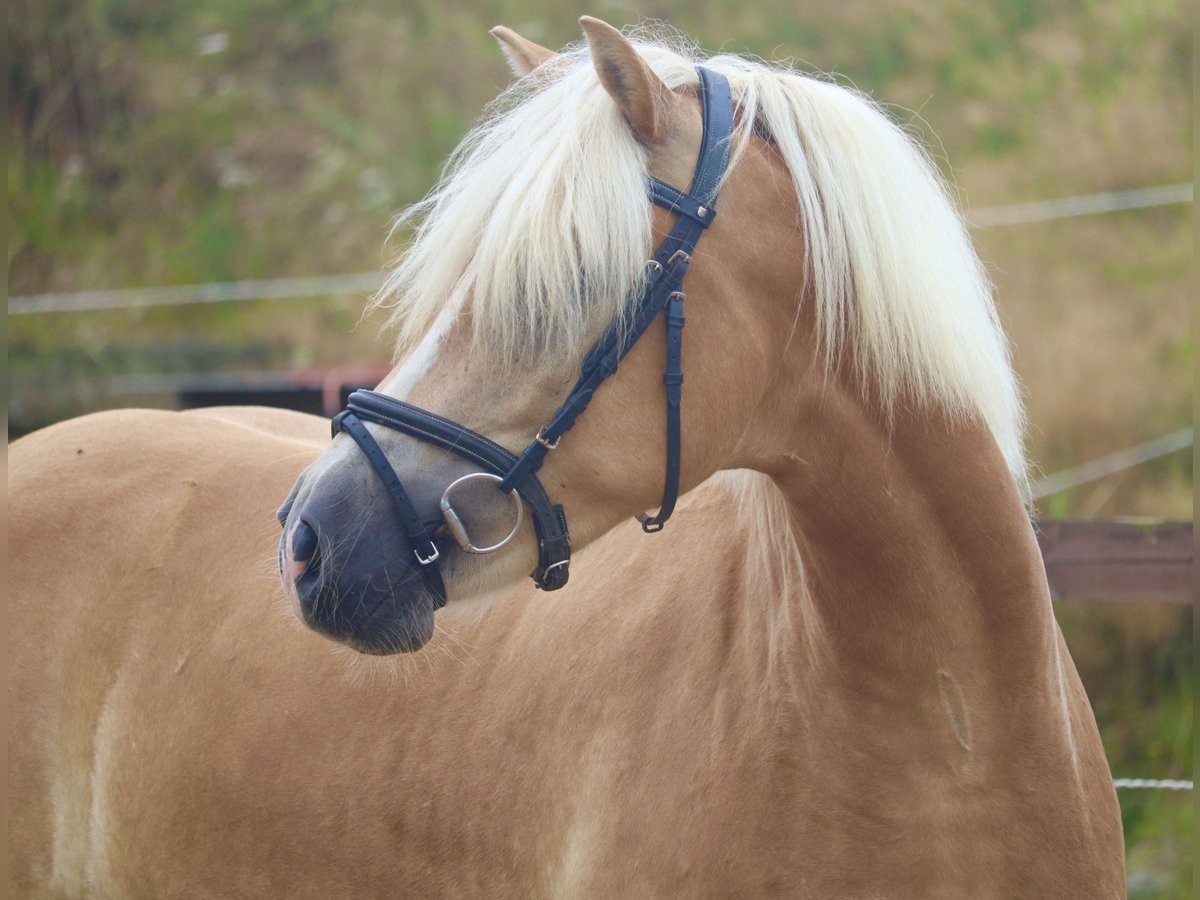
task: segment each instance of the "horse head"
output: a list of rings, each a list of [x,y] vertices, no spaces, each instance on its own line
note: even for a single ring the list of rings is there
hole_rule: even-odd
[[[540,588],[564,585],[570,555],[630,516],[643,514],[646,531],[661,528],[675,497],[721,469],[750,468],[773,474],[780,460],[794,460],[803,411],[827,402],[830,379],[851,381],[885,410],[907,389],[981,411],[999,434],[1012,432],[1019,405],[978,262],[932,164],[915,143],[865,98],[830,83],[725,55],[698,61],[655,43],[634,43],[613,27],[584,17],[585,41],[556,54],[501,28],[494,32],[518,79],[455,152],[440,183],[399,221],[416,223],[415,237],[375,302],[390,306],[399,338],[399,363],[376,391],[360,395],[337,420],[330,449],[305,472],[280,512],[282,580],[300,618],[318,631],[370,654],[412,651],[429,641],[439,605],[473,601],[532,574]]]

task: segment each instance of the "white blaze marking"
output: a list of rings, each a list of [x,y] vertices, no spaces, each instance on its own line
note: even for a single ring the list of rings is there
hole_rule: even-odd
[[[402,365],[392,372],[376,390],[396,399],[405,400],[415,386],[425,375],[435,362],[459,308],[448,306],[439,313],[432,326]],[[339,435],[328,450],[310,466],[306,473],[310,483],[315,483],[332,465],[355,455],[357,450],[354,441]]]
[[[457,308],[447,307],[440,312],[429,330],[403,364],[399,367],[379,386],[378,390],[396,399],[405,400],[414,387],[425,375],[435,362],[457,312]]]

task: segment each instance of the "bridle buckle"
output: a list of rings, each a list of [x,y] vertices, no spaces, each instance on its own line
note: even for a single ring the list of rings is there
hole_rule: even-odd
[[[536,442],[548,450],[555,450],[558,446],[563,436],[561,435],[552,441],[547,440],[544,436],[545,425],[538,430],[535,438]]]
[[[420,550],[414,548],[413,551],[415,557],[422,566],[426,566],[435,563],[440,557],[440,552],[436,546],[431,541],[428,548],[432,551],[427,557],[422,557]]]

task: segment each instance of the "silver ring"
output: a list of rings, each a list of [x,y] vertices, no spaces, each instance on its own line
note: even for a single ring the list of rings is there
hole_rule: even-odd
[[[450,532],[464,552],[479,555],[492,553],[504,547],[515,537],[523,520],[523,502],[515,490],[509,492],[509,496],[513,501],[515,509],[515,523],[509,534],[496,544],[486,547],[477,547],[471,540],[460,518],[454,510],[450,501],[450,494],[461,485],[469,481],[481,479],[499,483],[504,480],[500,477],[486,472],[476,472],[462,476],[451,483],[445,490],[439,503],[440,510]]]

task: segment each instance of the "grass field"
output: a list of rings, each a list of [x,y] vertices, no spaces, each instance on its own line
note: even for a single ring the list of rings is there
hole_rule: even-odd
[[[15,0],[10,13],[9,285],[11,294],[377,270],[400,247],[384,243],[391,213],[429,188],[445,156],[508,77],[487,28],[503,22],[552,47],[579,39],[575,18],[586,11],[620,25],[651,17],[667,20],[708,48],[750,53],[829,72],[884,101],[927,141],[969,208],[1192,180],[1192,26],[1186,5],[1162,0],[1017,0],[796,4],[661,1],[650,6],[519,1],[338,4],[332,0],[205,1],[160,5],[145,0]],[[1030,454],[1042,471],[1052,472],[1180,427],[1191,420],[1193,232],[1189,205],[976,231],[978,246],[991,271],[1031,413]],[[118,395],[105,385],[109,376],[199,369],[248,370],[388,357],[372,321],[357,325],[363,298],[352,296],[107,313],[12,317],[9,321],[10,402],[30,396],[58,416],[106,405],[167,402],[163,397]],[[1093,701],[1115,772],[1121,776],[1191,777],[1194,672],[1191,610],[1071,605],[1059,614]],[[1149,897],[1191,896],[1192,804],[1189,795],[1124,793],[1132,894]],[[1045,501],[1042,515],[1192,517],[1191,454],[1179,454]]]

